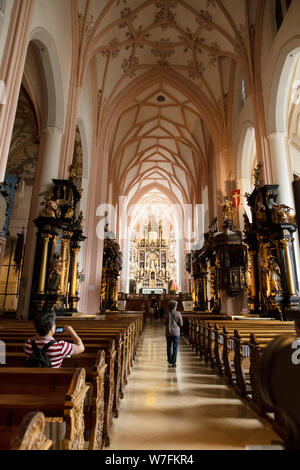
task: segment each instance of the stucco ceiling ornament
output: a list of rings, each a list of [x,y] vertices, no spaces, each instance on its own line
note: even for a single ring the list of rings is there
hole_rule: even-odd
[[[93,30],[94,24],[94,18],[92,14],[90,16],[85,22],[84,17],[82,14],[79,14],[78,17],[79,31],[82,36],[83,33],[84,37],[86,43],[90,38]]]
[[[117,58],[118,57],[121,50],[118,46],[119,45],[119,41],[118,38],[114,37],[109,43],[110,48],[101,52],[104,58],[106,58],[110,57],[113,59]]]
[[[198,16],[195,18],[196,22],[200,25],[203,25],[206,30],[211,31],[213,30],[213,28],[211,24],[209,23],[213,21],[213,17],[209,12],[208,10],[201,10],[199,14],[200,18]]]
[[[176,24],[176,11],[173,11],[176,9],[177,5],[177,1],[170,0],[164,1],[166,0],[160,0],[155,2],[155,6],[159,9],[158,10],[155,14],[154,23],[159,23],[162,28],[162,29],[166,29],[172,25]]]
[[[126,59],[125,57],[121,65],[123,72],[131,78],[134,78],[136,75],[135,69],[139,64],[139,58],[135,57],[129,58],[131,57],[127,57]]]
[[[205,70],[205,68],[202,62],[194,61],[189,61],[188,64],[188,73],[189,77],[193,80],[199,79],[203,74]]]
[[[167,57],[171,57],[175,52],[174,48],[172,48],[172,44],[169,38],[165,39],[162,39],[158,42],[156,42],[157,47],[156,48],[152,48],[151,52],[155,57],[159,57],[160,59],[157,63],[162,66],[167,65],[168,65]]]
[[[137,18],[137,16],[136,14],[132,14],[132,11],[130,7],[125,7],[121,12],[121,17],[125,19],[127,18],[129,20],[126,20],[123,22],[119,24],[119,28],[123,28],[126,27],[129,21],[132,22]]]
[[[179,36],[179,40],[186,42],[188,36],[188,38],[189,42],[185,44],[184,48],[184,52],[186,53],[190,51],[196,51],[201,54],[202,54],[203,50],[202,46],[205,42],[205,38],[201,37],[197,37],[195,40],[190,28],[186,28],[187,36],[187,37],[185,37],[181,35]]]
[[[217,57],[220,51],[220,47],[217,42],[215,42],[211,44],[210,47],[211,52],[209,54],[209,65],[212,66],[216,66]]]
[[[210,6],[214,6],[212,7],[216,8],[216,1],[214,0],[207,0],[206,5],[208,9]]]

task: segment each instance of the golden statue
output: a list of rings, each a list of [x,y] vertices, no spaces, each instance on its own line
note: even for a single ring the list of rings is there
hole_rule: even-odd
[[[274,204],[272,208],[272,218],[273,222],[278,223],[290,223],[295,224],[295,215],[289,213],[294,210],[293,209],[283,204],[280,205]]]
[[[266,219],[266,213],[265,215],[266,210],[265,206],[260,202],[259,201],[256,205],[256,211],[257,219],[261,222],[265,221]]]
[[[77,169],[75,164],[73,164],[69,167],[70,175],[70,179],[73,180],[76,178],[77,174]]]
[[[55,255],[52,262],[50,266],[49,275],[48,287],[49,291],[54,291],[57,293],[61,292],[60,291],[60,279],[62,274],[63,268],[62,260],[60,255]]]
[[[256,189],[261,187],[262,183],[262,175],[263,163],[259,162],[255,168],[254,171],[254,184]]]
[[[41,205],[44,206],[41,216],[42,217],[48,217],[53,218],[60,217],[60,213],[59,206],[58,202],[54,200],[54,194],[50,191],[45,191],[39,194],[40,197],[44,197],[44,201],[42,201]]]
[[[233,222],[233,217],[235,213],[235,209],[233,204],[226,195],[224,198],[223,211],[223,216],[224,222]]]
[[[81,210],[78,218],[77,223],[78,228],[83,229],[84,227],[84,220],[83,213]]]
[[[270,252],[270,244],[268,243],[264,243],[262,242],[262,238],[260,237],[259,242],[260,240],[258,255],[258,263],[260,271],[261,287],[262,292],[262,296],[267,297],[269,297],[271,292],[270,285],[269,269],[269,265],[268,260],[271,255]]]

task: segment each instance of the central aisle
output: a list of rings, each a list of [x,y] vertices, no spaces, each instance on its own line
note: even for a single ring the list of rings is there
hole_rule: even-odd
[[[166,349],[163,324],[147,324],[139,344],[136,360],[125,391],[125,397],[121,402],[120,417],[114,421],[114,429],[112,443],[108,450],[154,450],[237,449],[244,449],[246,445],[270,445],[272,440],[280,440],[268,424],[264,425],[256,416],[237,396],[232,389],[228,387],[200,361],[185,343],[181,340],[176,369],[169,368],[166,359]]]

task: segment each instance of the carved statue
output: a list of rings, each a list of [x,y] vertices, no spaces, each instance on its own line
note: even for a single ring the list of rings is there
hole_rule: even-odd
[[[262,296],[265,297],[269,297],[270,293],[269,267],[268,263],[268,259],[270,255],[270,249],[269,251],[270,244],[266,244],[261,241],[260,246],[259,244],[258,262],[260,270],[261,280]]]
[[[251,194],[247,192],[244,194],[245,199],[246,198],[248,204]]]
[[[57,200],[54,200],[54,194],[49,191],[45,191],[39,194],[40,197],[44,197],[44,201],[42,201],[41,205],[44,206],[41,216],[42,217],[48,217],[53,218],[60,217],[60,212],[59,205]]]
[[[273,222],[278,223],[290,223],[294,224],[295,222],[295,218],[294,214],[290,214],[290,212],[294,210],[293,209],[283,204],[280,205],[274,204],[272,210],[272,218]]]
[[[268,258],[268,267],[269,271],[270,283],[271,291],[281,292],[283,291],[282,284],[281,271],[279,266],[274,256],[270,255]]]
[[[76,178],[77,174],[77,169],[76,164],[72,164],[69,169],[70,171],[70,178],[73,182],[75,178]]]
[[[243,215],[244,221],[244,231],[250,233],[252,229],[251,224],[249,220],[248,216],[245,212]]]
[[[224,199],[223,210],[223,214],[224,222],[233,222],[233,217],[235,213],[235,209],[233,204],[226,195]]]
[[[55,255],[51,264],[50,267],[49,273],[48,288],[50,291],[54,291],[58,292],[59,290],[61,274],[62,274],[63,268],[62,260],[60,255]]]
[[[260,188],[262,184],[262,173],[263,163],[259,162],[255,168],[254,171],[254,182],[255,188]]]
[[[261,222],[265,221],[266,219],[266,213],[265,215],[266,210],[265,206],[260,202],[257,202],[256,207],[256,211],[257,219]]]
[[[84,227],[84,220],[83,213],[81,210],[78,218],[77,223],[78,228],[83,229]]]

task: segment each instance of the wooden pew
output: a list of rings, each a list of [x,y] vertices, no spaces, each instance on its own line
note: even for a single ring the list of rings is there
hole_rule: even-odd
[[[95,353],[84,353],[78,356],[74,356],[65,361],[65,366],[77,368],[84,368],[86,372],[86,383],[91,386],[87,394],[84,408],[85,430],[85,440],[89,442],[89,450],[100,450],[103,446],[103,433],[105,413],[105,394],[104,390],[105,384],[105,373],[107,366],[105,362],[105,351],[99,350],[95,357]],[[6,356],[6,364],[0,367],[24,367],[26,359],[22,352],[8,352]]]
[[[65,436],[61,444],[63,450],[82,450],[84,446],[84,402],[88,387],[85,382],[85,369],[43,369],[19,368],[0,368],[0,431],[7,441],[1,444],[8,446],[13,434],[21,423],[23,418],[29,411],[38,410],[43,412],[47,419],[56,419],[66,423],[66,429]]]
[[[142,331],[143,324],[141,315],[134,315],[129,318],[121,317],[115,315],[113,321],[111,318],[107,321],[95,321],[78,319],[74,320],[69,318],[65,319],[59,319],[56,321],[57,325],[71,324],[82,338],[87,351],[99,350],[99,334],[102,342],[104,336],[105,338],[118,336],[120,329],[126,339],[127,332],[128,343],[123,343],[123,350],[122,347],[122,340],[118,341],[122,348],[118,350],[118,360],[115,367],[114,381],[108,380],[110,387],[105,387],[112,389],[112,383],[116,384],[113,405],[113,410],[116,417],[118,414],[119,397],[124,395],[124,385],[127,381],[127,376],[130,371],[130,367],[132,363],[140,332]],[[24,341],[34,333],[33,322],[21,322],[17,321],[13,322],[9,321],[4,324],[0,321],[0,336],[6,333],[8,355],[12,354],[8,351],[21,351],[22,345],[15,341],[17,335],[21,344]],[[108,405],[104,427],[106,428],[105,444],[109,445],[110,440],[111,422]],[[60,335],[56,335],[56,340],[63,339],[70,341],[69,337],[64,338]],[[69,360],[65,363],[70,364]]]
[[[105,362],[107,366],[104,381],[104,407],[103,430],[103,442],[106,447],[110,444],[112,434],[113,416],[113,408],[116,394],[115,373],[116,353],[114,340],[110,338],[106,340],[98,340],[96,344],[90,343],[85,345],[85,350],[89,355],[89,360],[94,362],[94,367],[97,354],[103,349],[105,353]],[[23,349],[24,341],[22,340],[18,342],[6,342],[7,356],[7,361],[16,356],[10,355],[11,352],[19,355],[19,359],[23,354]],[[55,370],[65,370],[71,367],[75,367],[84,363],[86,367],[85,357],[86,358],[85,352],[84,354],[64,359],[63,364],[61,369],[52,369]],[[99,445],[100,437],[101,419],[98,423],[97,433],[97,445]],[[93,374],[91,369],[87,369],[89,382],[90,384],[93,379]],[[101,402],[101,394],[97,396],[97,402]],[[97,415],[101,414],[101,409],[98,409]],[[100,377],[96,379],[100,381]]]
[[[213,344],[215,341],[215,334],[214,329],[217,324],[219,328],[223,327],[223,335],[226,327],[226,332],[233,333],[235,329],[244,330],[251,330],[251,328],[255,328],[256,330],[260,330],[265,331],[269,329],[279,328],[280,330],[286,328],[290,329],[293,324],[292,322],[282,322],[274,320],[272,321],[255,321],[251,320],[247,321],[225,320],[227,321],[209,322],[202,322],[200,326],[199,340],[200,342],[199,349],[200,353],[199,354],[202,359],[208,364],[215,368],[216,362],[213,354],[214,348]]]
[[[298,350],[299,342],[295,335],[283,335],[276,338],[266,346],[264,347],[260,362],[260,366],[257,375],[258,384],[263,401],[274,413],[273,428],[285,441],[287,450],[300,450],[300,409],[299,404],[300,382],[300,372],[299,365],[295,360],[299,357],[293,357],[293,353]]]
[[[121,396],[121,392],[124,393],[124,383],[126,379],[126,350],[123,351],[123,342],[121,333],[114,331],[106,331],[103,333],[96,334],[96,332],[84,333],[80,330],[80,335],[84,343],[86,350],[93,351],[97,354],[98,350],[106,347],[110,340],[114,340],[116,344],[116,359],[112,366],[114,381],[110,380],[114,387],[113,410],[115,416],[117,417],[119,412],[119,405]],[[33,331],[25,333],[22,331],[15,333],[11,332],[7,333],[2,331],[0,334],[1,339],[6,342],[6,348],[8,352],[23,352],[23,346],[27,338],[34,335]],[[70,336],[59,334],[55,336],[58,341],[61,340],[70,341]],[[66,358],[63,363],[63,365],[70,364],[70,360]],[[110,354],[108,357],[108,365],[110,360]]]
[[[46,437],[45,432],[45,425],[46,423],[44,414],[40,412],[29,412],[23,419],[11,441],[10,446],[10,450],[49,450],[52,445],[52,441]],[[3,435],[0,435],[0,450],[8,450],[2,448],[1,438],[3,438]]]
[[[97,321],[93,322],[89,321],[88,322],[80,320],[74,321],[72,320],[67,322],[81,335],[81,331],[90,331],[92,334],[101,329],[101,333],[105,335],[105,331],[117,331],[123,331],[123,341],[125,341],[124,350],[126,356],[125,360],[127,365],[124,371],[124,379],[122,376],[122,387],[121,396],[123,396],[124,390],[124,383],[127,383],[127,377],[130,373],[130,367],[132,366],[135,353],[135,346],[134,342],[136,341],[135,337],[134,324],[131,320],[127,320],[123,318],[121,320],[109,321]],[[0,338],[1,336],[1,330],[5,330],[6,333],[10,327],[13,333],[19,331],[24,332],[30,330],[34,335],[34,327],[32,322],[20,322],[8,325],[7,323],[3,325],[3,322],[0,322]],[[57,322],[57,326],[63,326],[66,322],[59,320]],[[65,338],[69,340],[69,337]]]
[[[266,326],[249,324],[248,326],[244,325],[237,329],[233,327],[223,326],[223,331],[219,332],[214,329],[214,355],[211,360],[211,364],[216,368],[217,372],[224,376],[225,380],[230,384],[235,384],[237,391],[244,396],[246,392],[245,378],[242,369],[242,358],[248,356],[244,351],[244,344],[242,344],[242,340],[248,340],[252,331],[254,331],[261,338],[272,338],[280,334],[284,331],[291,331],[291,327],[288,325],[284,326],[270,325]],[[220,358],[220,350],[222,347],[222,361]],[[210,348],[208,348],[208,356],[211,356]]]

